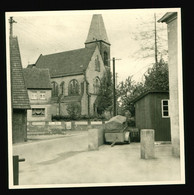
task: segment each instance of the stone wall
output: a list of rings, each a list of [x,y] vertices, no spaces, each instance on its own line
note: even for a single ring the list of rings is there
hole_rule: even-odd
[[[28,122],[27,125],[27,131],[28,135],[34,135],[53,134],[62,134],[67,130],[88,130],[88,128],[103,128],[103,122],[101,121],[93,121],[90,123],[87,121],[75,121],[63,122],[65,121],[59,122],[41,122],[38,121],[34,122]]]

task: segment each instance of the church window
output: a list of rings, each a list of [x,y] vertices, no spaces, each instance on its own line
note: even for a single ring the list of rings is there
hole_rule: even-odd
[[[104,65],[108,65],[108,55],[106,51],[104,53]]]
[[[65,84],[63,80],[60,85],[60,91],[63,96],[64,94],[64,88]]]
[[[58,84],[54,81],[50,84],[52,84],[52,97],[58,97]]]
[[[95,71],[101,72],[100,71],[100,64],[99,57],[98,54],[95,60]]]
[[[94,94],[98,94],[100,89],[100,80],[97,76],[94,80],[94,85],[93,83],[94,89]]]
[[[78,81],[75,79],[74,79],[70,81],[69,84],[69,95],[79,95],[79,90]]]

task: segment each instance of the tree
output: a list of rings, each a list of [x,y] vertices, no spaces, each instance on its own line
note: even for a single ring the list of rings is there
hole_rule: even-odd
[[[117,94],[119,94],[119,97],[118,97],[120,105],[121,114],[124,114],[126,110],[129,110],[132,114],[133,116],[135,113],[135,109],[133,103],[132,105],[132,100],[139,96],[145,92],[151,90],[163,90],[168,91],[169,89],[168,69],[168,64],[166,63],[161,59],[158,63],[154,64],[153,67],[148,69],[148,70],[145,75],[144,73],[145,81],[143,82],[137,82],[137,83],[134,81],[132,76],[129,76],[123,83],[123,81],[119,84]]]
[[[110,70],[107,70],[104,74],[103,78],[101,79],[101,83],[97,99],[98,99],[97,107],[97,111],[100,115],[106,110],[111,110],[113,99],[113,94],[112,90],[113,86],[112,81],[112,76]]]
[[[141,94],[146,91],[146,87],[145,89],[144,84],[145,83],[139,82],[136,83],[132,78],[132,76],[129,76],[123,83],[123,81],[119,83],[117,91],[117,94],[119,94],[118,101],[119,99],[121,113],[120,114],[124,115],[125,111],[128,110],[131,112],[131,113],[133,117],[135,113],[135,109],[134,106],[131,102],[133,99]]]
[[[138,42],[139,44],[139,48],[135,53],[135,57],[138,58],[148,58],[150,57],[155,59],[155,63],[158,63],[160,57],[161,58],[165,59],[166,58],[168,53],[167,46],[167,40],[166,29],[165,29],[163,24],[161,23],[157,23],[157,19],[158,18],[160,18],[160,14],[158,17],[157,16],[156,14],[152,14],[147,17],[141,18],[142,17],[137,18],[137,20],[141,20],[141,22],[137,27],[132,34],[132,38]]]
[[[164,90],[168,91],[169,89],[169,85],[168,68],[168,64],[166,63],[161,59],[158,63],[154,64],[153,67],[148,69],[147,73],[144,74],[145,79],[145,83],[144,84],[146,89],[149,90]]]

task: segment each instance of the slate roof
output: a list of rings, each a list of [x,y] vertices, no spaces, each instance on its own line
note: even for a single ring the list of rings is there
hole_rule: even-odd
[[[94,52],[95,48],[82,48],[80,49],[72,50],[63,52],[46,55],[40,55],[36,63],[36,67],[39,68],[48,68],[50,73],[50,77],[56,77],[73,75],[78,74],[82,74],[86,69],[89,63]]]
[[[22,64],[21,59],[19,46],[17,37],[10,37],[10,57],[11,75],[11,92],[12,104],[12,108],[17,109],[30,109],[29,97],[28,96],[27,90],[25,84],[23,73]]]
[[[97,41],[95,40],[100,40],[105,41],[105,42],[110,44],[110,42],[109,42],[105,27],[103,20],[103,18],[101,14],[94,14],[92,18],[92,19],[89,30],[87,38],[85,43],[92,42]]]
[[[51,83],[50,80],[49,69],[41,69],[34,67],[32,68],[25,68],[23,69],[24,77],[27,89],[52,89]]]

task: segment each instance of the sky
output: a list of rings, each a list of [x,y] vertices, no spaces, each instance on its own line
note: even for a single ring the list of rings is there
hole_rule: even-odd
[[[129,76],[133,75],[133,79],[136,81],[142,81],[143,77],[142,75],[146,72],[147,68],[151,66],[155,62],[153,57],[146,59],[140,59],[135,56],[135,52],[140,48],[140,44],[138,40],[134,40],[133,35],[141,30],[141,25],[145,22],[149,22],[156,12],[157,20],[161,18],[167,11],[174,11],[171,9],[125,9],[123,10],[99,10],[65,11],[45,11],[23,12],[6,12],[6,28],[7,38],[9,35],[9,24],[8,20],[11,15],[16,22],[18,22],[13,24],[13,35],[18,37],[22,63],[24,69],[29,64],[34,64],[40,55],[40,54],[44,55],[82,48],[84,48],[90,25],[93,14],[102,14],[108,37],[111,44],[111,58],[120,59],[115,61],[115,70],[118,75],[117,84],[122,81],[123,81]],[[166,23],[156,23],[164,28],[166,28]],[[166,35],[167,37],[167,30],[165,30]],[[154,18],[153,20],[153,26],[154,24]]]

